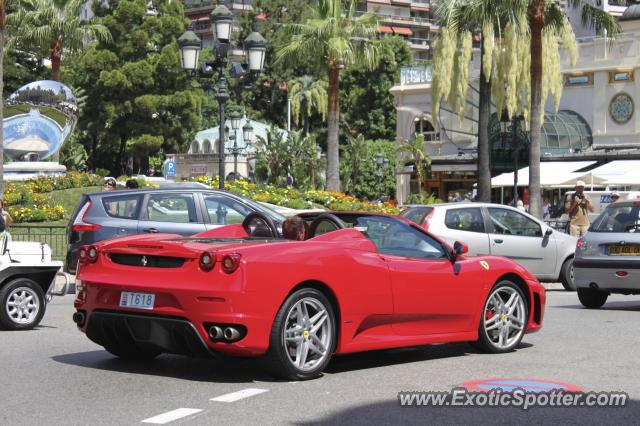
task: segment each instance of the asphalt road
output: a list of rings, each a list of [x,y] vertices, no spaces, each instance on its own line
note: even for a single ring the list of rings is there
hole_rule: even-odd
[[[467,344],[450,344],[398,350],[379,351],[336,357],[323,377],[312,381],[294,383],[275,381],[261,370],[259,363],[252,360],[226,361],[200,360],[164,355],[151,362],[137,363],[114,358],[77,331],[71,320],[73,295],[54,299],[40,327],[32,331],[16,332],[0,331],[0,425],[139,424],[143,421],[160,423],[179,416],[172,424],[344,424],[505,423],[547,423],[586,424],[637,423],[640,416],[640,372],[638,368],[640,297],[612,296],[603,310],[591,311],[580,307],[575,293],[549,290],[544,329],[540,333],[526,336],[522,347],[511,354],[491,355],[479,353]],[[513,377],[556,381],[573,384],[587,391],[626,391],[631,401],[623,408],[531,408],[526,411],[519,408],[399,407],[397,394],[401,391],[448,391],[468,381],[486,378],[509,378]]]

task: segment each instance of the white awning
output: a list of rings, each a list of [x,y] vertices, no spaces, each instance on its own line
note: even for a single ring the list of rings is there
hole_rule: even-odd
[[[541,187],[571,187],[575,185],[572,181],[583,180],[579,177],[585,177],[587,173],[581,173],[576,171],[597,163],[594,161],[571,161],[567,162],[540,162]],[[500,174],[492,179],[492,187],[512,187],[514,183],[514,172]],[[518,186],[529,186],[529,166],[518,170]],[[595,178],[600,181],[603,179]],[[584,181],[589,185],[590,182]]]
[[[628,186],[636,186],[640,185],[640,160],[617,160],[602,165],[590,171],[594,174],[604,179],[604,183],[607,185]]]

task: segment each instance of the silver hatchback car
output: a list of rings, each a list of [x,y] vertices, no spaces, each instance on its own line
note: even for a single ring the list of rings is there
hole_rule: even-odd
[[[611,204],[595,219],[586,235],[581,238],[577,244],[574,266],[574,278],[580,302],[587,308],[599,308],[604,305],[610,293],[631,294],[640,294],[640,201],[628,201]]]
[[[469,247],[469,255],[482,255],[487,254],[508,257],[518,262],[530,271],[539,281],[554,282],[560,281],[567,290],[575,290],[573,282],[573,260],[577,239],[571,236],[553,229],[541,221],[526,213],[511,207],[499,204],[483,203],[449,203],[423,206],[411,206],[402,212],[403,216],[452,244],[456,241],[465,242]]]

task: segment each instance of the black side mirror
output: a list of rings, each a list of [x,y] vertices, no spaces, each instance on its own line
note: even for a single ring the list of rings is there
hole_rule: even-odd
[[[549,228],[545,231],[545,235],[544,233],[545,237],[546,237],[550,236],[553,232],[554,231],[550,228]]]
[[[455,260],[462,255],[468,252],[469,250],[468,245],[459,241],[454,242],[453,250],[453,254],[454,260]]]

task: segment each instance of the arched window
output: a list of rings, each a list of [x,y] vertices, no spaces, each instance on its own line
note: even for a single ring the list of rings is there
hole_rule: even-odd
[[[428,117],[423,116],[421,117],[416,117],[414,120],[414,134],[423,134],[425,137],[425,141],[429,141],[436,140],[437,136],[435,133],[435,129]]]
[[[203,143],[203,153],[206,154],[210,154],[212,153],[211,144],[209,140],[207,138]]]

